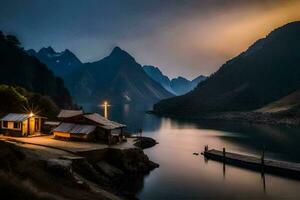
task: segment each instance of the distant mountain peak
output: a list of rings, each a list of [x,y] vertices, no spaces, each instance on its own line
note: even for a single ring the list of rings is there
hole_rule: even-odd
[[[101,60],[90,63],[83,64],[81,68],[73,73],[69,74],[68,83],[75,98],[79,103],[92,102],[90,101],[100,102],[108,98],[110,102],[119,104],[126,103],[136,103],[145,105],[149,105],[160,100],[174,96],[159,84],[148,76],[142,68],[140,64],[136,62],[132,56],[119,47],[115,47],[112,51],[109,56],[105,57]]]
[[[135,60],[129,53],[117,46],[116,47],[115,46],[109,56],[110,57],[116,58],[124,60],[136,61]]]
[[[28,50],[27,53],[38,58],[41,62],[45,63],[55,74],[59,76],[64,77],[65,74],[70,73],[70,71],[77,69],[83,63],[76,57],[77,56],[68,49],[63,50],[65,51],[58,52],[54,50],[51,46],[47,46],[49,47],[44,47],[42,48],[37,52],[33,50]]]
[[[50,46],[46,47],[44,47],[40,49],[38,53],[44,53],[55,54],[56,53],[54,49]]]
[[[143,66],[144,71],[154,80],[157,82],[167,90],[172,93],[176,95],[181,95],[186,93],[190,91],[196,87],[200,82],[206,79],[206,77],[202,75],[198,77],[191,81],[181,76],[179,76],[170,80],[169,77],[163,74],[158,67],[153,66],[149,65],[144,65],[146,66]]]
[[[26,51],[30,54],[28,55],[35,55],[37,53],[34,49],[30,49]]]
[[[63,52],[65,53],[69,53],[73,54],[69,49],[65,49]]]
[[[122,52],[123,50],[118,46],[117,46],[113,48],[112,52]]]
[[[178,77],[171,80],[172,82],[172,80],[176,80],[189,81],[189,80],[181,76],[178,76]]]

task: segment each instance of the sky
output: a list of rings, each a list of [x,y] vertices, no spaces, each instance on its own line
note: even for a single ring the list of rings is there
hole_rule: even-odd
[[[172,78],[182,76],[192,79],[201,74],[208,75],[214,72],[225,62],[245,50],[258,39],[263,37],[276,28],[292,21],[300,20],[300,0],[294,0],[154,0],[67,0],[0,0],[0,28],[4,33],[15,34],[21,41],[25,49],[39,49],[46,46],[51,46],[58,51],[69,49],[73,52],[84,62],[96,61],[108,55],[114,46],[118,46],[127,51],[136,58],[137,62],[143,65],[152,65],[157,66],[167,75]]]

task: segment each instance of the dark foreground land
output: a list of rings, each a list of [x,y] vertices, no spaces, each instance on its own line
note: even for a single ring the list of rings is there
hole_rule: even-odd
[[[33,200],[38,199],[125,199],[134,199],[137,191],[142,187],[144,175],[148,174],[153,169],[159,166],[150,161],[141,149],[136,148],[124,149],[118,149],[106,148],[100,151],[79,155],[66,154],[57,156],[41,149],[39,150],[21,147],[4,141],[0,141],[0,177],[1,199],[29,199]]]

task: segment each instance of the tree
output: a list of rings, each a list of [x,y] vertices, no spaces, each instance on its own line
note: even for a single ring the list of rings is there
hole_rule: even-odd
[[[6,37],[6,41],[7,43],[16,47],[20,46],[21,44],[19,40],[16,36],[12,35],[7,35]]]

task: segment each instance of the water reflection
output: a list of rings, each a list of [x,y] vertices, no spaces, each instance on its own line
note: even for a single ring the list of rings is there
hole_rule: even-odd
[[[276,176],[253,171],[209,160],[209,162],[200,156],[193,155],[194,152],[201,152],[206,144],[211,148],[222,149],[224,146],[229,151],[260,155],[264,144],[266,147],[266,158],[271,158],[291,161],[300,162],[300,129],[291,127],[260,125],[245,123],[236,123],[220,121],[191,121],[177,120],[166,118],[161,118],[151,115],[145,114],[145,110],[149,109],[149,107],[141,106],[132,106],[128,104],[120,106],[112,105],[110,108],[110,112],[111,119],[127,124],[130,131],[135,131],[142,127],[144,134],[155,138],[159,143],[158,145],[145,151],[149,156],[151,160],[160,164],[160,168],[155,170],[144,179],[143,187],[138,194],[138,197],[142,199],[275,199],[300,199],[300,195],[298,191],[300,187],[300,182]],[[91,111],[95,111],[102,112],[99,107],[90,107]]]
[[[158,117],[151,115],[146,114],[145,111],[151,109],[151,105],[138,105],[122,104],[120,105],[110,105],[109,111],[108,113],[109,119],[117,121],[126,124],[129,131],[134,132],[142,128],[143,130],[147,131],[151,131],[158,130],[161,126],[161,119]],[[92,104],[84,104],[83,106],[86,112],[97,112],[101,114],[103,113],[103,107]]]

